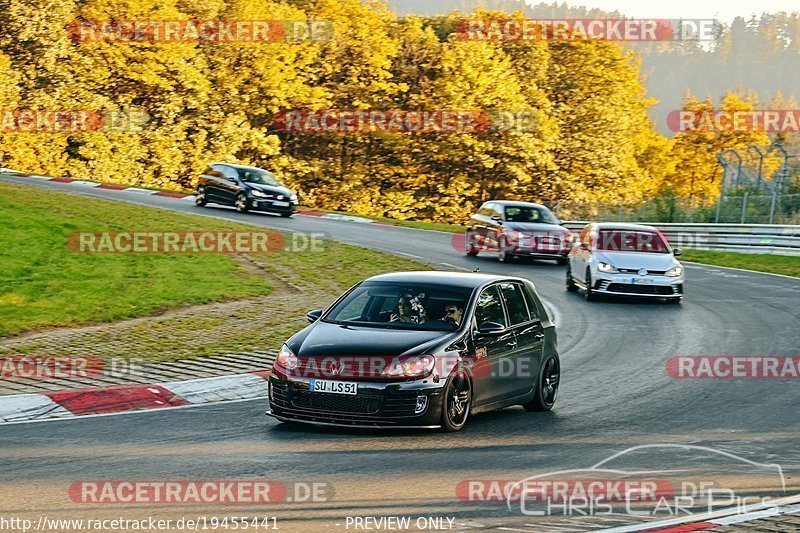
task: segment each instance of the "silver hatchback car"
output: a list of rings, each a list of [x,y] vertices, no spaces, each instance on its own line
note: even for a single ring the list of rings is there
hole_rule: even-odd
[[[664,298],[674,303],[680,303],[683,297],[684,279],[684,268],[675,257],[681,254],[680,249],[673,249],[661,232],[652,226],[615,223],[590,223],[583,229],[569,253],[566,275],[566,289],[571,292],[583,290],[587,300],[595,299],[599,295]]]

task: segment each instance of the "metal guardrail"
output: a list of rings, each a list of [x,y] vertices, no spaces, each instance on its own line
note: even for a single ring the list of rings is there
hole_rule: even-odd
[[[672,246],[714,251],[726,251],[744,253],[755,253],[800,256],[800,225],[695,224],[677,223],[641,223],[655,227],[664,233]],[[575,233],[583,229],[588,222],[578,221],[566,221],[562,224]]]

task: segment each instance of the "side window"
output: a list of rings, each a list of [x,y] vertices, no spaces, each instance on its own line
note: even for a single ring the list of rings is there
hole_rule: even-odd
[[[523,293],[522,288],[519,284],[513,283],[502,283],[500,286],[506,305],[511,326],[530,321],[530,316]]]
[[[500,296],[498,292],[497,286],[491,286],[481,292],[477,303],[475,315],[478,327],[485,322],[494,322],[503,325],[505,328],[508,325],[506,321]]]
[[[505,220],[513,222],[514,221],[521,221],[521,208],[517,207],[510,206],[505,208]]]
[[[526,301],[527,305],[530,315],[531,319],[536,320],[541,318],[538,306],[537,308],[537,300],[536,296],[532,293],[530,289],[520,285],[521,292]]]
[[[226,180],[232,177],[236,178],[237,174],[235,169],[226,166],[220,165],[215,167],[219,172],[219,177]]]
[[[222,178],[224,177],[220,171],[218,165],[213,165],[208,167],[207,167],[203,173],[204,175],[216,178]]]

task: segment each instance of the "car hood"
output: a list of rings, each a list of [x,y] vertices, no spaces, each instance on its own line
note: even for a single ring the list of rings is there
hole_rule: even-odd
[[[562,226],[555,224],[534,223],[516,222],[503,222],[503,228],[515,231],[529,232],[571,235],[571,231]]]
[[[280,186],[273,186],[258,184],[247,183],[246,185],[252,189],[261,191],[261,192],[273,194],[281,194],[287,196],[287,198],[292,195],[292,191],[286,187]]]
[[[403,355],[420,355],[444,342],[451,342],[460,336],[458,332],[440,331],[417,331],[349,326],[347,327],[318,321],[291,337],[286,343],[292,351],[300,357],[367,357],[371,356],[392,357]]]
[[[643,268],[648,270],[665,271],[680,264],[671,254],[635,252],[599,251],[594,254],[598,261],[608,263],[617,268],[628,269],[639,269]]]

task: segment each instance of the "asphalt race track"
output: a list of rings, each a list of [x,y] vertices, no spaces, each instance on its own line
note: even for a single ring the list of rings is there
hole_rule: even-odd
[[[363,431],[285,426],[264,416],[265,400],[59,421],[0,426],[0,495],[7,513],[66,517],[118,515],[180,517],[188,510],[169,507],[96,509],[70,502],[63,494],[71,482],[88,479],[237,479],[254,477],[291,483],[328,482],[329,501],[289,503],[233,513],[213,507],[191,508],[188,514],[277,516],[280,530],[347,531],[346,517],[395,515],[449,517],[460,530],[505,526],[521,531],[580,531],[631,523],[631,516],[529,518],[501,503],[469,503],[460,501],[455,492],[460,481],[474,479],[514,480],[558,470],[586,468],[628,447],[651,444],[677,444],[708,447],[756,462],[780,464],[785,480],[785,492],[772,474],[700,451],[680,454],[654,450],[643,461],[650,470],[680,469],[687,453],[702,462],[708,473],[725,478],[743,494],[782,496],[800,493],[800,379],[675,379],[666,374],[665,363],[670,356],[751,355],[800,355],[800,280],[713,267],[687,265],[687,295],[682,305],[626,300],[586,302],[581,295],[564,291],[564,269],[551,262],[519,261],[505,266],[489,253],[472,259],[452,248],[451,234],[299,216],[289,219],[263,214],[241,214],[223,207],[198,208],[188,201],[101,189],[81,189],[73,185],[3,176],[2,181],[85,194],[189,213],[219,217],[282,230],[320,232],[337,241],[421,258],[436,266],[515,275],[531,279],[557,318],[562,374],[558,403],[550,413],[528,413],[518,407],[474,417],[461,433]]]

